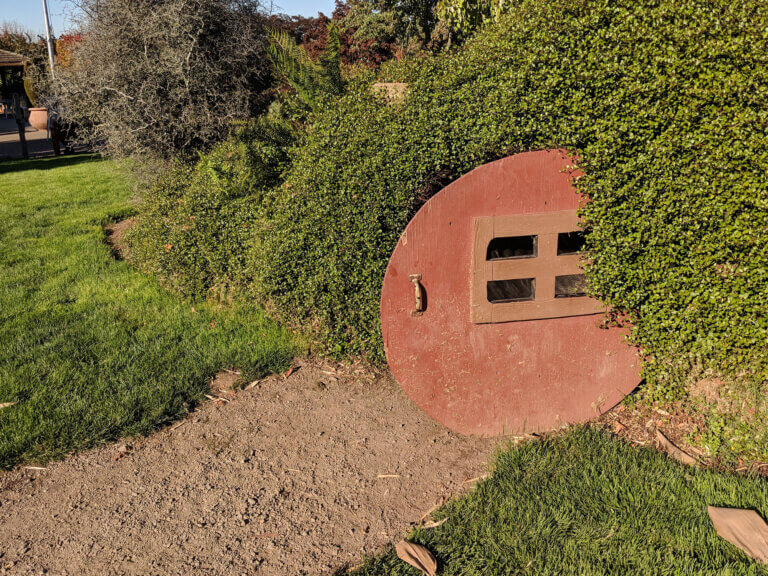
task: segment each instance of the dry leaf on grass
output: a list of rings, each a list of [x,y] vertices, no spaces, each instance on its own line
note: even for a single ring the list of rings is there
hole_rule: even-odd
[[[244,389],[245,390],[249,390],[253,388],[258,385],[261,381],[262,380],[255,380],[247,385]]]
[[[296,370],[296,367],[295,366],[291,366],[284,374],[284,378],[288,379],[287,378]]]
[[[671,457],[686,465],[695,465],[698,461],[689,454],[678,447],[667,438],[662,432],[657,429],[656,432],[656,439],[660,447]]]
[[[430,551],[423,546],[405,541],[400,541],[395,547],[397,555],[400,559],[419,570],[428,576],[436,576],[437,564],[436,560]]]
[[[10,407],[16,404],[18,402],[7,402],[5,403],[0,403],[0,409],[2,409]]]
[[[614,433],[618,434],[627,430],[627,428],[621,421],[617,420],[614,423]]]
[[[708,513],[718,535],[735,545],[754,559],[764,563],[768,563],[768,525],[758,513],[752,510],[724,508],[709,506]]]

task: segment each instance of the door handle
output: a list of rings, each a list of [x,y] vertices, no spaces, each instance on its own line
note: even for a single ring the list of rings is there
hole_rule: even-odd
[[[423,302],[423,294],[422,287],[420,283],[422,276],[421,274],[410,274],[409,277],[414,286],[414,308],[411,312],[411,316],[418,316],[422,315],[424,311]]]

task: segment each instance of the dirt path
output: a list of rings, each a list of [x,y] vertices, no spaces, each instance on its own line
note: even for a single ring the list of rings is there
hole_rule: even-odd
[[[469,486],[464,482],[485,472],[494,441],[461,437],[432,422],[417,409],[390,379],[351,373],[328,375],[318,366],[304,365],[287,378],[278,375],[232,397],[230,402],[208,402],[183,423],[134,444],[125,456],[115,459],[120,449],[117,444],[76,456],[38,471],[26,469],[0,474],[0,574],[251,574],[268,575],[328,573],[356,563],[399,537],[440,500]]]

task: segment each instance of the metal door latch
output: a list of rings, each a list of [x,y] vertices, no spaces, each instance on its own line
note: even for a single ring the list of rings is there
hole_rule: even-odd
[[[418,316],[422,315],[424,311],[423,306],[423,300],[422,287],[420,283],[422,277],[421,274],[409,274],[410,281],[414,284],[414,299],[414,308],[411,313],[411,316]]]

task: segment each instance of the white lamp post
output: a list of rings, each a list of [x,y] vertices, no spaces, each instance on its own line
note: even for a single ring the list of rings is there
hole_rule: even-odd
[[[47,0],[42,0],[45,21],[46,31],[46,35],[48,52],[50,69],[52,78],[55,78],[54,65],[54,50],[51,32],[51,28],[50,24],[48,8],[47,4]]]

